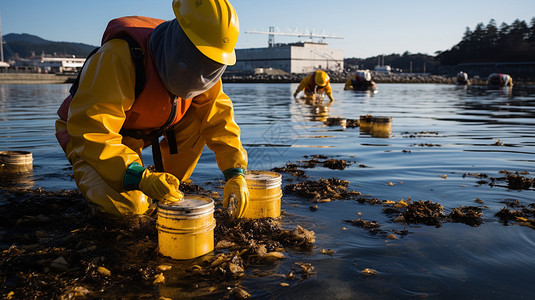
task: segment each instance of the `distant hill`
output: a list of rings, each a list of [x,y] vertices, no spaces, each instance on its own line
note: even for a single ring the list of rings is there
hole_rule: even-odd
[[[53,55],[54,53],[58,55],[74,55],[77,57],[86,57],[96,46],[79,43],[49,41],[36,36],[24,33],[22,34],[16,34],[12,33],[2,36],[5,42],[4,47],[4,55],[6,60],[12,58],[23,58],[32,56],[33,54],[38,55],[44,52],[46,54]]]

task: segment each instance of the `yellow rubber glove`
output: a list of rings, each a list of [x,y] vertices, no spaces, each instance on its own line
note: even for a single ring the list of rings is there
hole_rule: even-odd
[[[245,211],[247,207],[249,199],[249,192],[245,178],[243,175],[237,175],[228,180],[224,188],[223,202],[223,206],[226,210],[231,202],[232,195],[235,195],[234,202],[235,207],[233,208],[236,218],[242,218]]]
[[[179,191],[179,180],[173,175],[169,173],[152,172],[148,170],[145,170],[139,183],[139,189],[146,195],[153,199],[166,202],[174,202],[182,200],[183,196],[183,193]]]

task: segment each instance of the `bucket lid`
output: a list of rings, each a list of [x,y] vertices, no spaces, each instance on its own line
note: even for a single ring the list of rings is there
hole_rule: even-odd
[[[163,210],[178,211],[185,213],[200,212],[204,211],[213,210],[214,206],[214,202],[212,198],[203,195],[193,194],[186,194],[182,200],[177,202],[163,203],[158,203],[158,208]]]
[[[281,174],[275,172],[269,171],[264,171],[252,170],[246,172],[245,178],[249,186],[261,187],[270,188],[279,186],[281,184],[282,178]]]
[[[371,121],[374,117],[372,115],[368,114],[366,115],[361,115],[359,118],[359,120],[364,121]]]
[[[374,117],[373,120],[373,122],[378,123],[389,123],[393,120],[392,119],[391,117]]]
[[[32,153],[27,151],[0,151],[0,159],[5,160],[21,160],[19,159],[32,160],[33,158]]]

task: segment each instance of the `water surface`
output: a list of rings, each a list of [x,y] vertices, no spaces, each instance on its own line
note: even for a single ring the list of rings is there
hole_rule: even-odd
[[[318,154],[349,161],[351,165],[343,171],[318,167],[305,170],[310,180],[334,177],[350,181],[349,189],[383,200],[428,200],[442,204],[446,212],[461,205],[483,207],[483,225],[474,227],[459,223],[445,223],[440,227],[394,223],[382,210],[382,206],[362,204],[352,200],[321,203],[317,211],[310,211],[310,201],[293,195],[284,195],[282,203],[284,226],[291,228],[298,224],[316,232],[316,247],[310,252],[288,251],[286,259],[275,265],[250,267],[242,284],[254,297],[285,299],[305,298],[318,299],[382,298],[387,299],[422,297],[445,299],[456,297],[480,299],[531,298],[535,266],[535,230],[528,227],[502,224],[494,214],[505,206],[504,201],[516,200],[525,205],[535,202],[535,190],[510,190],[505,187],[477,183],[477,179],[463,175],[467,173],[483,173],[500,178],[500,170],[527,171],[532,179],[535,169],[535,87],[515,87],[511,90],[490,90],[482,86],[459,87],[451,85],[419,84],[378,84],[377,94],[343,90],[343,84],[333,84],[335,102],[324,108],[291,98],[297,84],[224,84],[225,92],[233,99],[237,120],[242,130],[242,140],[249,155],[249,169],[266,170],[307,159]],[[34,157],[34,175],[14,183],[22,186],[55,190],[76,188],[66,159],[54,136],[54,123],[58,106],[68,92],[69,85],[0,85],[0,150],[23,150],[32,152]],[[388,138],[378,138],[354,128],[324,125],[323,121],[330,116],[356,119],[365,114],[392,117],[392,135]],[[191,179],[198,185],[223,179],[216,166],[214,153],[206,149]],[[378,221],[384,231],[405,230],[410,232],[396,240],[390,240],[342,221],[359,218],[358,212],[363,219]],[[280,286],[285,280],[278,276],[259,276],[268,272],[287,274],[295,267],[294,262],[310,262],[318,273],[305,280],[288,281],[290,287]],[[365,276],[360,272],[367,267],[378,271],[376,276]],[[143,152],[146,164],[153,164],[149,148]],[[299,179],[284,174],[283,185]],[[333,255],[321,254],[321,249],[335,250]]]

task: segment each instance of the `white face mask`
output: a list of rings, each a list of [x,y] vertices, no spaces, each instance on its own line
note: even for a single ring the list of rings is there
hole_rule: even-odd
[[[210,89],[220,78],[226,69],[226,65],[221,64],[214,61],[202,54],[188,38],[181,28],[176,19],[162,23],[156,27],[150,38],[149,43],[151,53],[161,80],[169,91],[176,96],[186,99],[194,97]]]

